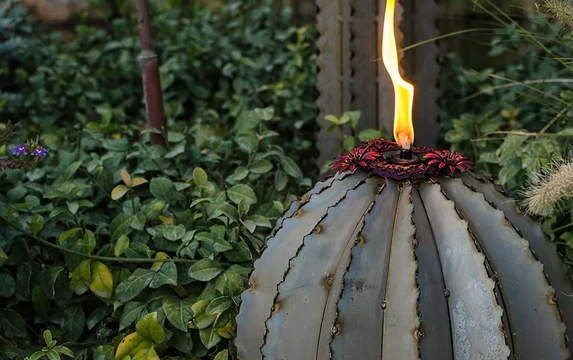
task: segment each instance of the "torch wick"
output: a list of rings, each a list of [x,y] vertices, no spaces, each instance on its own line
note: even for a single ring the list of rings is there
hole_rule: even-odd
[[[401,149],[400,152],[399,156],[401,160],[411,160],[412,158],[412,151],[409,149]]]

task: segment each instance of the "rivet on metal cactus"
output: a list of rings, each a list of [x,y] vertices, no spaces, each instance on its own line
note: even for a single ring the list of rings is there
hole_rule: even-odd
[[[423,148],[413,150],[421,160],[414,165],[396,165],[385,153],[390,142],[378,141],[338,159],[339,168],[351,170],[318,184],[279,221],[252,273],[249,288],[243,293],[236,342],[238,357],[243,360],[412,359],[569,359],[572,350],[567,338],[573,337],[573,290],[557,252],[536,223],[519,212],[513,201],[497,190],[490,182],[471,172],[450,171],[452,166],[464,171],[470,164],[459,154]],[[411,167],[410,174],[403,179],[404,167]],[[371,149],[377,156],[364,156]]]

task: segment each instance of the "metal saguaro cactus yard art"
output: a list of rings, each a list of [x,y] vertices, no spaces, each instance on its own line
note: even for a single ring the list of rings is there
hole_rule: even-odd
[[[546,237],[538,224],[520,212],[515,203],[484,178],[471,172],[472,163],[461,153],[415,146],[411,112],[413,87],[401,78],[392,30],[387,21],[384,32],[383,59],[393,82],[396,100],[393,132],[396,141],[380,139],[370,141],[337,158],[332,166],[339,174],[318,184],[290,208],[276,226],[242,296],[241,308],[237,320],[236,353],[241,360],[419,359],[508,360],[569,359],[573,353],[573,289],[554,246]],[[394,13],[394,0],[387,0],[387,17]]]

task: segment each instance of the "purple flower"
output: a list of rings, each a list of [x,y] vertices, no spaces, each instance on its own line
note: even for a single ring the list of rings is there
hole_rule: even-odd
[[[22,155],[26,155],[30,154],[30,156],[35,157],[46,157],[47,155],[48,149],[38,145],[37,142],[29,142],[27,143],[19,144],[12,150],[12,154],[17,156]]]
[[[20,144],[17,146],[12,150],[12,154],[17,156],[22,154],[27,155],[28,153],[28,145],[25,143],[21,144]]]
[[[37,156],[46,157],[47,155],[47,149],[40,146],[37,146],[31,153],[32,156]]]

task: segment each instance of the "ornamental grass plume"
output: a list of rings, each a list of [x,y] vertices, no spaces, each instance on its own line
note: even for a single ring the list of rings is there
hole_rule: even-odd
[[[538,173],[533,174],[530,179],[528,186],[522,194],[525,198],[524,203],[528,211],[532,214],[543,216],[549,216],[563,210],[566,204],[573,199],[573,155],[568,158],[557,162]]]
[[[557,20],[564,23],[567,26],[567,30],[572,31],[573,29],[573,0],[545,0],[543,5],[543,9]]]

